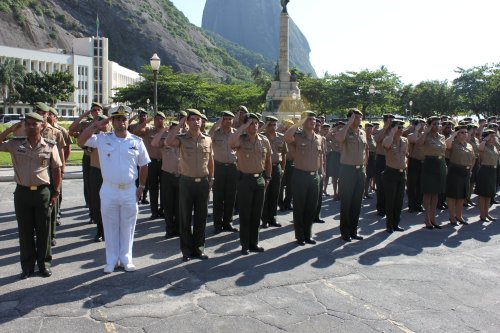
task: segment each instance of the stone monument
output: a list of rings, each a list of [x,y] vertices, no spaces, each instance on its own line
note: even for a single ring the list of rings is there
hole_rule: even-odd
[[[287,11],[287,5],[290,0],[281,0],[281,4],[283,9],[280,15],[280,19],[279,58],[274,80],[266,96],[266,110],[265,114],[272,114],[279,113],[278,116],[283,117],[291,115],[296,113],[300,114],[301,104],[300,90],[295,76],[290,73],[289,64],[289,15]]]

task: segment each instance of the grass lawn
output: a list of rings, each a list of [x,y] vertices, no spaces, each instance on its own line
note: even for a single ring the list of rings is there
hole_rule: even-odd
[[[70,157],[67,163],[69,165],[80,165],[83,153],[83,151],[82,150],[78,150],[76,151],[72,151],[70,155]],[[10,153],[0,152],[0,167],[5,167],[12,166],[11,158]]]

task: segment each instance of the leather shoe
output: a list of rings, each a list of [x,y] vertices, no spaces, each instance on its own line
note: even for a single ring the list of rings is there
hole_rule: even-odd
[[[351,242],[351,237],[345,236],[343,236],[340,238],[346,242]]]
[[[314,223],[318,223],[322,224],[326,222],[325,221],[321,219],[316,219],[312,222]]]
[[[441,229],[443,228],[439,225],[432,223],[433,227],[437,229]]]
[[[266,229],[268,228],[268,224],[266,223],[262,223],[261,226],[261,228]]]
[[[397,226],[393,228],[394,231],[403,232],[404,230],[404,228]]]
[[[297,240],[297,244],[300,246],[304,246],[305,245],[305,241],[303,240]]]
[[[222,229],[223,231],[232,232],[238,232],[239,230],[231,225],[226,225],[228,226],[223,226]]]
[[[252,252],[256,252],[261,253],[259,252],[264,252],[264,248],[260,246],[251,246],[253,247],[249,247],[249,251]]]
[[[249,254],[249,250],[247,249],[242,249],[241,252],[242,255],[248,255]]]
[[[44,277],[50,277],[52,274],[51,270],[48,268],[44,268],[40,270],[40,274]]]
[[[351,236],[351,239],[359,240],[363,240],[364,238],[363,237],[358,235],[353,235],[355,236]]]
[[[201,253],[197,253],[192,256],[195,258],[204,260],[209,258],[208,257],[204,252],[199,252]]]
[[[307,239],[306,238],[305,243],[309,244],[314,245],[317,243],[315,240],[311,239]]]
[[[274,222],[269,222],[269,226],[272,227],[281,227],[282,225],[280,223]]]
[[[157,212],[156,214],[152,214],[149,218],[149,220],[154,220],[158,218],[159,218],[159,214]]]
[[[191,260],[191,257],[187,255],[183,255],[182,260],[183,262],[187,262]]]
[[[101,242],[103,241],[103,237],[99,232],[94,238],[94,242]]]
[[[33,270],[28,270],[30,271],[23,271],[19,277],[22,280],[26,279],[32,276],[34,272]]]

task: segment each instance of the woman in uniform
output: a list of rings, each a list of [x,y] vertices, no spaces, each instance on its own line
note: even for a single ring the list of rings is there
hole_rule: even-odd
[[[476,182],[476,193],[479,197],[480,220],[484,222],[493,221],[497,219],[489,215],[488,210],[491,198],[493,198],[496,192],[496,171],[499,157],[499,153],[496,147],[496,139],[495,132],[491,130],[486,130],[482,135],[482,141],[478,148],[480,156],[480,166],[477,175]]]
[[[439,134],[440,117],[431,117],[427,119],[427,124],[426,128],[416,141],[416,145],[423,145],[424,155],[425,156],[422,171],[422,183],[423,203],[425,210],[425,227],[428,229],[441,229],[441,226],[437,225],[435,221],[437,204],[439,194],[445,192],[446,173],[445,155],[446,147],[444,135]]]
[[[450,224],[457,226],[459,223],[464,224],[468,224],[462,217],[463,204],[467,196],[469,190],[471,169],[474,164],[475,157],[473,148],[471,144],[467,142],[468,131],[467,130],[467,125],[460,125],[455,127],[455,132],[445,141],[449,154],[450,163],[446,180],[446,197],[448,208]]]

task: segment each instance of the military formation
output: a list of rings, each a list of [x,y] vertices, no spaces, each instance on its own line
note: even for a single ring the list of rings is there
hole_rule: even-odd
[[[132,251],[139,204],[150,205],[151,220],[164,219],[166,239],[178,238],[182,260],[207,259],[205,241],[211,191],[213,207],[213,233],[239,232],[241,256],[266,251],[259,243],[259,231],[264,228],[279,228],[278,213],[292,210],[295,239],[298,246],[315,245],[313,223],[326,223],[321,218],[322,197],[333,195],[333,202],[340,201],[340,236],[343,241],[364,240],[358,229],[362,200],[371,200],[376,192],[376,210],[388,233],[405,231],[400,225],[405,193],[409,213],[423,213],[423,227],[430,230],[443,228],[436,221],[437,214],[447,209],[450,226],[469,224],[462,214],[463,207],[476,205],[470,198],[474,192],[478,197],[479,218],[483,222],[495,221],[489,212],[497,191],[500,143],[496,116],[480,120],[476,125],[470,117],[455,123],[447,116],[410,120],[410,125],[390,114],[384,114],[382,124],[363,122],[363,113],[357,109],[348,110],[346,119],[329,124],[323,116],[307,110],[298,118],[282,119],[250,112],[242,105],[235,112],[224,111],[210,129],[206,132],[207,116],[195,109],[181,111],[175,120],[167,121],[164,113],[158,112],[150,117],[141,109],[132,119],[130,107],[120,106],[105,110],[98,102],[72,123],[68,131],[57,124],[57,110],[39,102],[23,121],[0,133],[0,151],[11,152],[17,186],[14,195],[20,242],[21,279],[29,278],[34,273],[36,264],[41,276],[51,276],[52,247],[56,245],[56,229],[59,224],[65,163],[71,151],[72,136],[84,152],[82,160],[84,198],[89,211],[89,221],[96,225],[95,242],[105,242],[106,258],[104,273],[109,274],[119,267],[131,273],[135,268]],[[239,217],[239,229],[232,224],[235,215]]]

